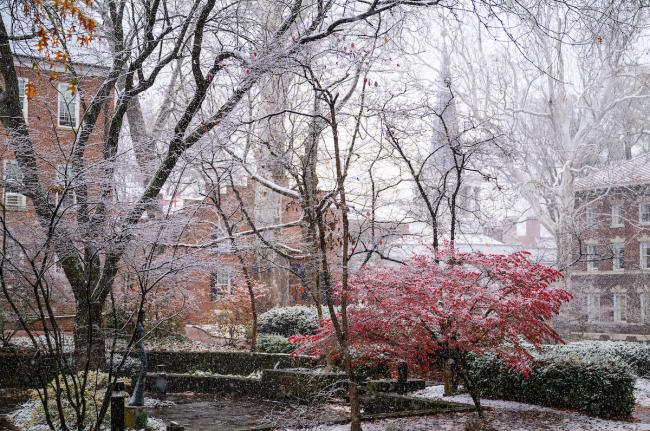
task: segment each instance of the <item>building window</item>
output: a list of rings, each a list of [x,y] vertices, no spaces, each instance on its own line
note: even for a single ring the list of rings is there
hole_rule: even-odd
[[[640,222],[643,224],[650,224],[650,203],[645,202],[647,203],[641,203],[640,206]]]
[[[12,266],[16,266],[20,264],[23,260],[25,256],[23,250],[18,243],[11,240],[7,239],[5,244],[5,248],[4,255],[5,259],[10,262]]]
[[[72,128],[77,127],[78,120],[79,102],[78,93],[71,88],[68,84],[60,83],[58,86],[58,125],[61,127],[65,127]]]
[[[613,294],[613,316],[614,322],[625,322],[626,304],[626,294]]]
[[[613,259],[612,264],[613,270],[620,271],[624,270],[625,265],[624,258],[624,253],[625,247],[623,243],[616,243],[612,245],[612,257]]]
[[[228,272],[217,270],[211,274],[210,293],[211,300],[216,300],[220,297],[232,293],[232,275]]]
[[[587,320],[591,322],[598,321],[600,317],[600,294],[596,293],[590,293],[586,295],[587,299]]]
[[[648,270],[650,270],[650,242],[644,242],[640,244],[640,263],[641,269]]]
[[[639,311],[640,321],[641,323],[646,322],[648,314],[647,312],[648,302],[648,293],[646,292],[642,292],[640,293],[639,294]]]
[[[588,226],[592,226],[596,224],[597,220],[596,208],[588,206],[586,209],[586,222]]]
[[[8,207],[26,207],[26,197],[22,194],[11,191],[12,190],[22,186],[23,178],[21,171],[16,160],[5,160],[4,163],[3,177],[4,183],[4,205]]]
[[[587,267],[587,271],[598,271],[598,261],[597,246],[593,244],[588,244],[586,251]]]
[[[26,96],[26,89],[28,80],[24,78],[18,78],[18,87],[19,99],[23,113],[23,116],[26,122],[28,118],[28,100]]]
[[[624,226],[624,210],[623,205],[619,204],[616,204],[612,206],[612,210],[611,214],[612,218],[611,226],[614,227],[620,227]]]

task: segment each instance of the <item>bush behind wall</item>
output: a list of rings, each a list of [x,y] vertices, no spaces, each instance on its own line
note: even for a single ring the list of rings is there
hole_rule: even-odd
[[[289,307],[280,307],[274,308],[260,315],[258,321],[258,330],[260,333],[275,334],[287,337],[294,335],[309,335],[314,334],[319,327],[319,323],[318,316],[315,309],[305,306],[291,306]]]

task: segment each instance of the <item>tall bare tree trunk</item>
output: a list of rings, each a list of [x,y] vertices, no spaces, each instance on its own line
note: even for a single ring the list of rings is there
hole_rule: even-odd
[[[102,308],[103,304],[99,302],[91,302],[81,301],[78,303],[74,322],[74,337],[76,365],[79,369],[87,366],[91,369],[98,369],[104,366],[105,360],[105,336],[102,317]]]

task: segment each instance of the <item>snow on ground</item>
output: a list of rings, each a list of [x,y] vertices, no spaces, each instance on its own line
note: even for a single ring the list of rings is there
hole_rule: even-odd
[[[635,390],[635,397],[637,405],[643,407],[650,407],[650,380],[642,378],[636,379]]]
[[[21,405],[12,413],[8,415],[9,421],[21,431],[49,431],[48,425],[33,425],[34,416],[37,416],[36,412],[41,404],[39,400],[30,400]],[[166,424],[161,420],[154,417],[149,417],[147,425],[151,431],[166,431]],[[149,406],[158,407],[172,405],[175,403],[169,401],[162,401],[153,399],[145,398],[145,405]],[[108,431],[109,426],[102,426],[101,431]]]
[[[617,421],[594,418],[574,412],[509,401],[482,399],[482,404],[489,408],[485,415],[495,429],[507,431],[650,431],[650,380],[638,379],[635,388],[635,396],[637,400],[637,407],[633,419],[629,421]],[[463,431],[465,422],[475,417],[475,413],[456,413],[422,417],[383,420],[364,423],[363,431]],[[431,398],[442,398],[443,386],[431,386],[413,395]],[[309,431],[348,431],[349,425],[311,427]],[[467,403],[472,403],[468,394],[443,398],[446,400]]]

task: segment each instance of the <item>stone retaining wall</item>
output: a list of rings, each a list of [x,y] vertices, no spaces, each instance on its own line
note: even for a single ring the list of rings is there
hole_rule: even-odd
[[[264,387],[259,378],[250,378],[239,376],[207,376],[170,373],[166,374],[167,382],[167,393],[195,392],[199,393],[253,395],[262,396],[266,395]],[[151,373],[147,375],[146,386],[146,390],[155,393],[156,373]]]
[[[169,373],[190,373],[194,371],[203,371],[223,375],[247,375],[265,369],[312,367],[318,362],[312,358],[304,356],[293,356],[286,354],[274,354],[243,352],[147,352],[149,370],[153,372],[157,370],[157,365],[164,365],[165,371]]]
[[[157,371],[159,365],[164,365],[165,372],[172,373],[191,373],[195,371],[205,371],[213,374],[246,376],[264,369],[303,367],[312,367],[317,363],[313,358],[302,356],[295,357],[285,354],[273,354],[242,352],[147,352],[149,371],[153,372]],[[55,368],[51,359],[26,352],[0,352],[0,388],[31,388],[40,386],[40,378],[49,380],[53,377]],[[127,370],[120,373],[129,376],[133,373]],[[133,352],[130,357],[138,357]]]

